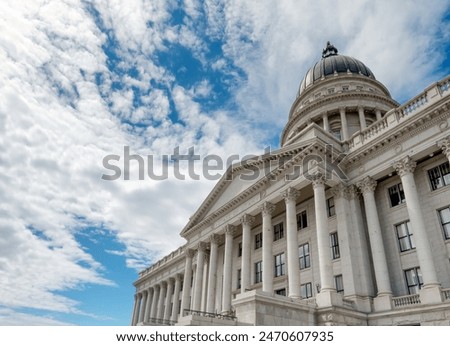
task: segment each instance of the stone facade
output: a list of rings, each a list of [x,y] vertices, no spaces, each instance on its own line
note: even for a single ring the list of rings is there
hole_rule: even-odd
[[[450,76],[435,83],[403,105],[399,105],[365,65],[355,59],[337,54],[337,49],[328,44],[320,61],[307,73],[290,113],[288,122],[283,132],[280,149],[252,160],[252,168],[258,170],[258,177],[252,181],[241,179],[248,167],[246,162],[231,166],[181,232],[187,243],[142,272],[134,284],[136,288],[132,325],[450,325]]]

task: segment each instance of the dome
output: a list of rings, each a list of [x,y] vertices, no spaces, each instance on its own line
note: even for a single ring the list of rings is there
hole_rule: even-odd
[[[317,81],[327,77],[342,74],[355,74],[365,76],[375,80],[375,77],[371,70],[364,64],[360,61],[354,58],[342,55],[338,55],[338,50],[329,42],[327,42],[327,46],[323,50],[322,55],[322,59],[319,61],[312,67],[308,70],[300,85],[298,96],[306,89],[312,86]]]

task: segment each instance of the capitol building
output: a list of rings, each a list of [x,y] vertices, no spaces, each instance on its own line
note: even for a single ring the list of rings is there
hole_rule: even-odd
[[[364,63],[352,57],[339,54],[337,48],[328,42],[320,59],[304,75],[281,137],[281,149],[231,166],[180,232],[187,243],[139,273],[136,281],[132,325],[373,325],[450,325],[450,75],[434,83],[402,105],[392,99],[389,91]],[[254,179],[244,179],[250,168],[256,173]]]

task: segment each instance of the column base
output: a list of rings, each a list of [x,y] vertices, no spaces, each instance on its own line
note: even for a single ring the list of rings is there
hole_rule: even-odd
[[[338,293],[334,290],[331,290],[327,291],[322,291],[316,295],[316,303],[319,308],[322,307],[339,306],[343,306],[343,301],[342,303],[343,298],[342,294]]]
[[[392,302],[392,294],[382,294],[380,295],[379,295],[373,299],[374,309],[375,312],[382,311],[387,311],[392,310],[393,307]]]
[[[425,285],[419,292],[421,304],[437,304],[443,302],[443,300],[440,286],[436,284],[431,284],[433,285]]]
[[[351,295],[343,297],[348,300],[352,300],[354,302],[356,310],[358,311],[367,313],[372,312],[372,300],[369,296],[365,296],[354,294],[356,295]]]

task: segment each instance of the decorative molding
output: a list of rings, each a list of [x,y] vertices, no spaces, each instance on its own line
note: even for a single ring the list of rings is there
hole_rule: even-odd
[[[191,258],[193,258],[195,253],[195,250],[190,248],[189,248],[185,250],[185,253],[186,257]]]
[[[326,182],[326,178],[322,175],[324,174],[317,174],[311,178],[312,185],[314,189],[318,187],[322,187],[325,186]]]
[[[372,178],[368,176],[363,179],[363,180],[358,182],[357,185],[363,194],[368,193],[372,193],[375,191],[377,184],[377,182]]]
[[[260,209],[264,217],[265,216],[271,216],[272,214],[275,209],[275,205],[269,202],[265,202],[261,205]]]
[[[222,236],[218,234],[213,234],[209,236],[209,240],[211,244],[219,244],[221,242],[222,238]]]
[[[348,187],[341,183],[332,188],[330,191],[333,197],[334,197],[337,199],[341,198],[350,199],[351,197],[350,191]]]
[[[443,139],[439,141],[438,142],[437,144],[438,146],[447,157],[450,158],[450,136],[448,137]]]
[[[228,236],[234,236],[236,232],[236,227],[232,225],[226,225],[225,228],[225,235]]]
[[[290,202],[294,202],[295,203],[297,198],[300,196],[300,192],[296,189],[292,187],[289,187],[288,189],[281,193],[282,197],[284,197],[286,203]]]
[[[349,186],[348,187],[348,191],[350,199],[356,199],[360,195],[360,191],[358,189],[355,185],[351,185]]]
[[[240,219],[242,225],[251,226],[252,226],[255,220],[255,217],[251,215],[247,214],[244,214]]]
[[[204,242],[199,242],[197,245],[197,249],[198,253],[203,252],[203,253],[205,252],[207,248],[207,244]]]
[[[414,161],[408,156],[406,156],[406,157],[394,163],[393,166],[399,176],[401,177],[407,174],[413,174],[415,169],[417,165],[418,164]]]

